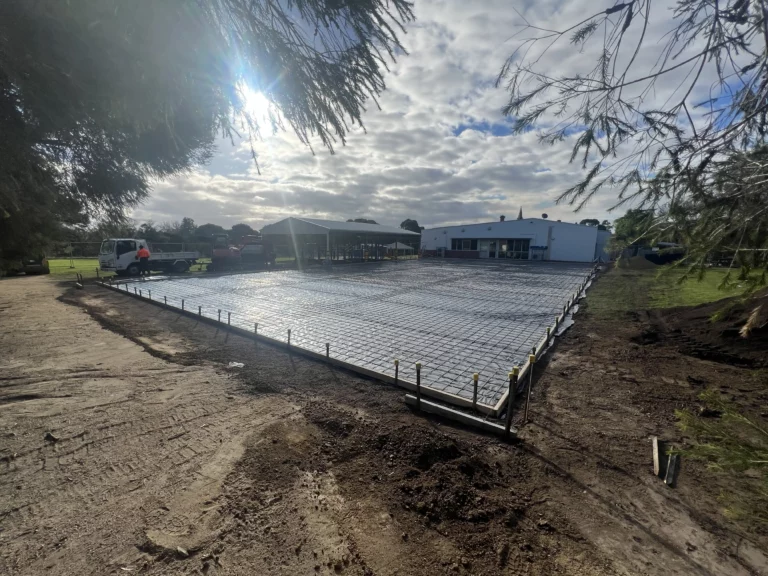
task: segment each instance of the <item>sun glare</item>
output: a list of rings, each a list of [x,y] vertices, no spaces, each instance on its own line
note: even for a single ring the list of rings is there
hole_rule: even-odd
[[[268,99],[260,92],[254,90],[247,86],[240,87],[244,106],[244,111],[252,118],[261,125],[269,123],[271,105]]]

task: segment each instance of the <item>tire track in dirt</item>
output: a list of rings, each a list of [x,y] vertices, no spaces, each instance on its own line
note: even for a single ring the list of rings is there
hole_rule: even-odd
[[[209,366],[180,366],[146,353],[145,348],[104,329],[84,311],[56,300],[61,290],[47,279],[24,278],[4,283],[0,301],[0,372],[4,373],[0,382],[0,573],[104,573],[113,559],[137,555],[144,538],[137,527],[163,526],[172,504],[181,510],[174,518],[182,526],[193,522],[201,503],[190,499],[189,488],[216,486],[233,464],[226,455],[251,432],[292,415],[298,408],[273,397],[250,398],[242,393],[239,383]]]

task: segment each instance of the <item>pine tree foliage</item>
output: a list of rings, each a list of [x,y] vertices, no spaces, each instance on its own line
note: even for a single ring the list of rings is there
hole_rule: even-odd
[[[584,178],[562,193],[558,200],[581,209],[599,191],[615,193],[617,206],[629,204],[653,214],[643,236],[650,240],[671,236],[681,239],[689,249],[686,262],[702,272],[715,251],[729,253],[735,266],[754,283],[766,283],[763,271],[768,263],[768,204],[766,196],[768,115],[768,4],[743,0],[679,0],[671,11],[660,57],[648,70],[638,64],[648,49],[652,28],[655,45],[660,18],[668,7],[648,0],[633,0],[615,3],[561,31],[526,25],[520,34],[527,34],[501,70],[497,83],[507,87],[511,96],[503,112],[514,117],[516,132],[539,128],[541,143],[550,144],[568,139],[573,142],[571,161],[579,161],[585,170]],[[557,76],[548,73],[543,56],[556,45],[566,44],[596,54],[594,60],[584,59],[586,68]],[[666,102],[653,97],[664,82]]]
[[[336,143],[343,143],[351,125],[361,125],[366,102],[384,90],[383,72],[390,60],[404,52],[397,35],[412,16],[409,0],[93,0],[4,0],[0,5],[0,251],[8,252],[15,245],[48,235],[57,222],[81,223],[95,216],[115,220],[147,197],[152,180],[183,172],[211,158],[217,136],[257,138],[264,127],[247,106],[247,92],[259,92],[272,104],[268,129],[291,128],[307,145],[315,135],[331,152]]]

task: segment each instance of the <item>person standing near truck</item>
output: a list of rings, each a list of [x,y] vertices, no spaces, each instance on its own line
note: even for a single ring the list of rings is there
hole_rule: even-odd
[[[136,258],[139,260],[140,266],[140,276],[149,275],[150,273],[149,264],[150,252],[143,245],[139,245],[139,249],[136,254]]]

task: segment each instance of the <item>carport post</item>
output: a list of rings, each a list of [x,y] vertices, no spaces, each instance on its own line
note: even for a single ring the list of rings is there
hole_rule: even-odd
[[[519,373],[519,367],[515,366],[512,372],[509,373],[509,382],[508,401],[504,435],[505,441],[509,439],[513,413],[513,408]]]

